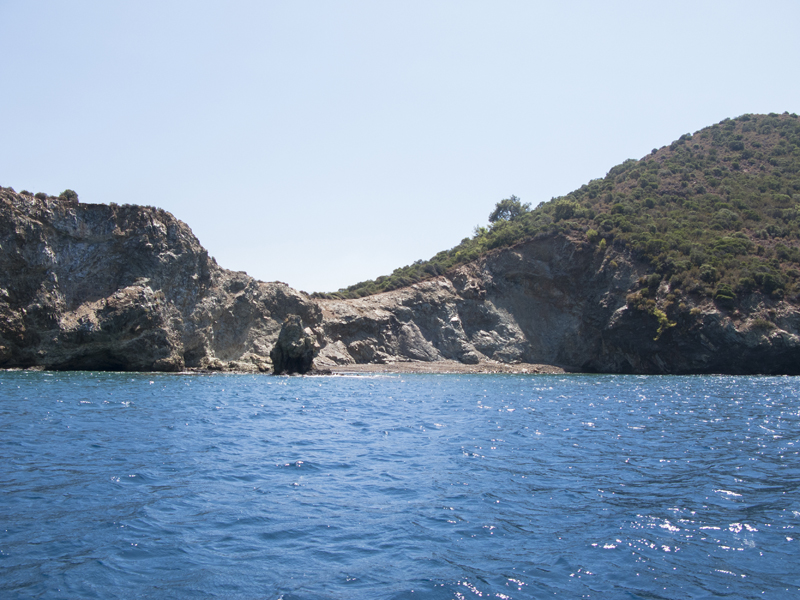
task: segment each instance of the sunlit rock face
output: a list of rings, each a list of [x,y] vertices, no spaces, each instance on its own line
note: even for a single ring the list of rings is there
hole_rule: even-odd
[[[38,199],[0,188],[0,368],[179,371],[186,369],[270,372],[277,354],[273,352],[286,318],[295,315],[302,323],[302,345],[312,345],[317,369],[347,364],[453,360],[469,365],[492,361],[552,364],[579,371],[623,373],[800,373],[800,313],[794,302],[753,296],[746,308],[731,312],[705,298],[672,318],[668,304],[657,310],[643,310],[629,300],[640,288],[648,267],[612,248],[602,251],[584,239],[563,234],[545,236],[491,252],[444,275],[394,291],[353,300],[314,300],[280,282],[267,283],[218,267],[186,225],[167,212],[150,207],[83,204],[54,198]]]
[[[319,320],[320,310],[310,299],[281,283],[262,283],[242,273],[221,269],[200,245],[188,226],[164,211],[150,207],[82,204],[53,198],[38,199],[1,189],[0,200],[0,367],[41,367],[52,369],[130,370],[172,371],[190,369],[269,371],[269,354],[287,314],[297,314],[311,324]]]
[[[647,268],[624,253],[612,251],[601,252],[584,240],[554,235],[494,251],[443,276],[397,290],[354,300],[320,300],[326,344],[316,362],[319,366],[366,362],[457,360],[466,363],[489,361],[554,364],[574,371],[622,373],[800,373],[800,310],[792,303],[755,297],[748,313],[729,314],[707,299],[663,326],[656,314],[629,306],[628,297],[639,288]],[[767,328],[760,325],[768,314],[776,325]]]

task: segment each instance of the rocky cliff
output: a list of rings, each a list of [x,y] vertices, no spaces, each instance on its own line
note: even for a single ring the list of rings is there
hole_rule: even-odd
[[[532,239],[509,248],[496,251],[442,276],[399,290],[355,300],[321,300],[325,341],[319,363],[384,362],[409,359],[427,361],[450,359],[472,364],[486,359],[507,362],[554,364],[574,371],[624,373],[800,373],[800,310],[789,303],[755,295],[747,312],[723,310],[709,300],[684,311],[664,300],[660,305],[642,307],[636,300],[638,292],[647,287],[647,267],[616,251],[601,252],[588,242],[560,235]]]
[[[186,368],[270,370],[269,353],[286,316],[296,314],[308,322],[318,322],[321,310],[301,294],[283,284],[258,282],[245,274],[221,269],[200,245],[188,226],[165,211],[149,207],[81,204],[55,198],[39,199],[2,189],[0,197],[0,368],[41,366],[50,369],[126,370],[178,371]]]
[[[164,211],[150,207],[82,204],[57,198],[38,199],[0,188],[0,368],[23,368],[174,371],[188,369],[271,371],[271,353],[286,317],[297,314],[316,345],[316,367],[364,363],[453,360],[468,364],[490,361],[552,364],[579,371],[642,373],[800,373],[800,311],[793,303],[754,293],[745,309],[727,310],[707,299],[678,311],[665,288],[655,295],[659,302],[641,302],[649,270],[623,251],[600,250],[579,236],[560,233],[546,235],[493,251],[444,275],[400,289],[355,300],[315,300],[280,283],[264,283],[217,266],[186,225]]]

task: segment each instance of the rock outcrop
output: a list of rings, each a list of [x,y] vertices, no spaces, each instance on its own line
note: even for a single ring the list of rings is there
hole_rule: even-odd
[[[315,300],[279,282],[267,283],[218,267],[186,225],[164,211],[150,207],[82,204],[64,199],[37,199],[0,188],[0,368],[94,369],[174,371],[188,369],[258,371],[304,370],[310,356],[318,368],[361,363],[455,360],[469,365],[489,361],[551,364],[578,371],[622,373],[800,373],[800,312],[794,303],[753,294],[745,310],[730,311],[706,299],[688,310],[673,311],[668,303],[656,305],[636,302],[648,270],[629,255],[562,234],[550,235],[493,251],[442,276],[398,290],[354,300]],[[278,342],[283,327],[288,341]]]
[[[672,312],[667,304],[657,311],[638,309],[629,297],[639,291],[648,269],[627,256],[610,250],[603,253],[587,242],[559,235],[528,241],[489,254],[450,273],[400,290],[354,300],[320,300],[326,342],[317,361],[320,366],[405,360],[432,361],[446,359],[469,363],[487,360],[558,365],[572,371],[618,373],[800,373],[800,311],[795,304],[754,295],[748,314],[727,311],[706,300],[673,321],[669,321]],[[668,320],[662,331],[659,311]]]
[[[284,322],[277,340],[270,353],[270,357],[272,361],[274,374],[305,374],[312,370],[313,362],[318,346],[311,330],[303,327],[302,319],[295,315],[290,315]]]
[[[221,269],[199,243],[187,225],[162,210],[150,207],[84,204],[52,198],[42,200],[1,189],[0,194],[0,367],[43,367],[49,369],[136,370],[175,371],[189,369],[270,371],[269,354],[287,315],[299,315],[306,323],[318,323],[322,312],[308,297],[281,283],[261,283],[243,273]]]

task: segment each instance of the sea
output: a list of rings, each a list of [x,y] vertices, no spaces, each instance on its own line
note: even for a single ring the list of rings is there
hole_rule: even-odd
[[[0,371],[0,598],[385,599],[465,599],[592,598],[605,599],[800,598],[800,377],[431,374],[280,377],[265,375],[210,375]]]

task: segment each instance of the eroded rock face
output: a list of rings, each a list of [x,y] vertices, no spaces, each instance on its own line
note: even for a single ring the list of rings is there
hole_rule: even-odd
[[[290,315],[284,322],[277,340],[270,353],[274,374],[305,374],[312,370],[313,362],[318,346],[311,330],[303,327],[302,319],[296,315]]]
[[[534,241],[486,256],[479,261],[458,268],[446,275],[399,290],[356,300],[320,300],[327,343],[320,352],[319,365],[402,360],[456,360],[469,364],[487,360],[574,365],[596,350],[600,343],[591,327],[592,320],[597,321],[597,331],[625,300],[625,291],[636,274],[630,269],[622,276],[602,270],[602,259],[590,248],[583,248],[564,238]],[[587,303],[594,299],[593,290],[613,293],[613,301],[593,308],[597,315],[591,315]]]
[[[746,312],[728,314],[707,299],[671,322],[672,326],[659,333],[660,323],[654,314],[628,306],[627,296],[638,289],[639,279],[649,271],[625,254],[611,251],[601,252],[585,241],[556,235],[495,251],[444,276],[395,291],[354,300],[320,300],[326,341],[317,360],[318,366],[415,360],[430,361],[449,359],[469,363],[487,360],[557,365],[575,371],[619,373],[755,373],[800,374],[800,312],[795,304],[754,296]],[[763,325],[766,316],[771,324]]]
[[[354,300],[313,300],[279,282],[267,283],[219,267],[201,246],[188,227],[164,211],[148,207],[80,204],[56,199],[38,200],[0,188],[0,368],[37,366],[51,369],[176,370],[189,369],[271,371],[273,351],[286,318],[296,314],[302,324],[295,340],[320,346],[314,365],[321,368],[343,364],[454,360],[471,365],[483,361],[543,363],[580,371],[623,373],[800,373],[800,312],[795,304],[754,295],[740,311],[729,312],[706,300],[677,316],[665,330],[655,313],[637,309],[625,300],[648,270],[625,254],[609,249],[602,253],[584,240],[555,234],[490,253],[445,275],[391,292]]]
[[[39,366],[52,369],[134,370],[174,371],[188,368],[230,370],[270,371],[269,354],[287,314],[298,314],[312,327],[320,321],[321,311],[308,297],[281,283],[262,283],[246,275],[220,268],[198,242],[189,227],[165,211],[148,207],[80,204],[53,199],[41,200],[0,189],[0,368]]]

